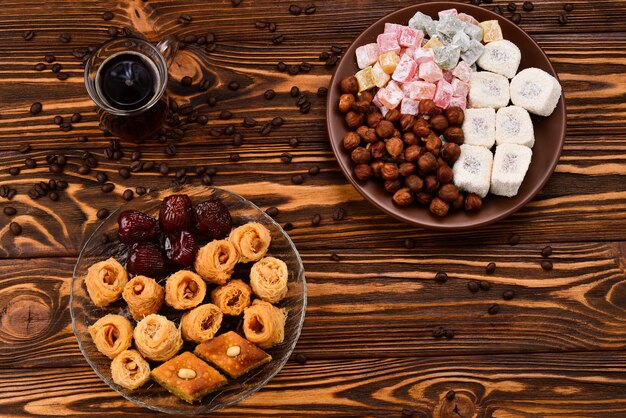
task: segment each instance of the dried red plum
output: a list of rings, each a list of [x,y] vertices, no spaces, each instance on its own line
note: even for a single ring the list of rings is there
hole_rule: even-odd
[[[168,234],[165,239],[163,247],[168,260],[181,267],[187,267],[193,265],[198,250],[198,246],[195,238],[189,231],[181,231],[176,233]]]
[[[128,210],[120,213],[118,220],[118,238],[120,242],[130,245],[137,242],[154,240],[157,235],[157,221],[152,217],[142,212],[134,210]]]
[[[132,245],[129,252],[126,268],[129,273],[136,275],[143,275],[154,278],[161,277],[166,274],[165,262],[161,248],[156,244],[152,242],[140,242]]]
[[[161,204],[159,216],[159,223],[163,232],[168,233],[191,229],[193,222],[193,209],[191,200],[187,195],[179,194],[167,196]]]
[[[223,203],[218,200],[208,200],[196,205],[195,210],[196,228],[201,232],[209,235],[214,239],[222,239],[229,235],[232,228],[232,219],[229,210]]]

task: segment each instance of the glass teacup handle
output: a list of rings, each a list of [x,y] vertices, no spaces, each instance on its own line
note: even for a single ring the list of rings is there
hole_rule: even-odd
[[[170,35],[157,43],[156,47],[164,58],[168,66],[169,67],[173,62],[175,56],[179,48],[179,44],[177,40],[174,36]]]

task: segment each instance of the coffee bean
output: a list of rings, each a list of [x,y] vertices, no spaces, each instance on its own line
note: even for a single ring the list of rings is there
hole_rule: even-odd
[[[562,25],[566,25],[568,22],[568,18],[566,14],[563,13],[559,15],[558,19],[558,23]]]
[[[39,71],[43,71],[46,67],[47,66],[43,63],[38,63],[34,65],[34,70]]]
[[[296,138],[292,138],[289,140],[289,144],[290,146],[295,148],[299,146],[299,140]]]
[[[521,14],[519,13],[514,13],[510,18],[510,19],[513,23],[518,24],[521,22],[522,18]]]
[[[547,246],[543,248],[541,252],[542,257],[548,258],[547,257],[551,256],[553,251],[551,246]]]
[[[449,390],[446,395],[446,399],[449,401],[451,401],[455,399],[456,394],[454,390]]]
[[[336,261],[336,262],[340,261],[340,258],[338,254],[334,253],[333,252],[330,256],[330,258],[332,261]]]
[[[71,40],[71,35],[68,33],[64,32],[59,34],[59,40],[63,43],[69,43]]]
[[[319,226],[321,222],[321,216],[320,214],[316,214],[312,217],[311,222],[312,226]]]
[[[330,47],[331,52],[335,54],[339,54],[343,53],[344,49],[344,47],[337,45],[331,45],[331,49]]]
[[[206,125],[208,122],[208,117],[205,115],[199,115],[197,119],[197,123],[200,125]]]
[[[101,184],[106,182],[108,179],[108,177],[106,173],[102,172],[99,172],[96,174],[96,178],[97,182]]]
[[[216,175],[217,171],[214,167],[207,167],[206,172],[206,174],[212,177]]]
[[[82,115],[79,113],[74,113],[71,118],[71,122],[74,123],[79,123],[82,119]]]
[[[296,105],[301,107],[305,105],[305,104],[309,102],[308,96],[305,94],[303,94],[298,97],[298,98]]]
[[[250,117],[244,117],[242,124],[243,127],[249,128],[256,127],[258,124],[258,122],[254,119]]]
[[[204,91],[208,90],[211,84],[211,80],[206,78],[202,80],[198,87],[200,91]]]
[[[311,64],[307,62],[304,62],[299,65],[300,71],[305,72],[310,72],[312,68]]]
[[[280,159],[285,163],[289,163],[292,161],[293,157],[291,154],[287,153],[283,153],[282,155],[281,153]]]
[[[208,186],[212,184],[212,180],[211,176],[207,175],[204,175],[202,178],[202,184]]]
[[[268,135],[272,131],[272,127],[271,123],[268,122],[263,125],[260,130],[260,134],[266,136],[264,135]]]
[[[272,37],[272,42],[274,45],[278,45],[282,44],[285,40],[285,36],[282,34],[277,34]]]
[[[210,43],[205,49],[205,51],[210,53],[215,51],[217,47],[218,46],[214,43]]]
[[[229,161],[234,162],[238,162],[240,159],[240,155],[237,153],[231,153],[229,157]]]
[[[479,287],[484,291],[489,291],[491,286],[489,282],[485,281],[480,281],[479,283]]]
[[[295,75],[299,74],[300,70],[300,67],[297,65],[290,65],[288,68],[288,73],[291,75]]]
[[[3,211],[6,216],[14,216],[17,212],[17,211],[14,207],[8,206],[4,208]]]
[[[130,166],[130,171],[133,172],[137,172],[141,171],[142,167],[142,162],[140,161],[133,161]]]
[[[19,167],[11,167],[8,171],[11,176],[15,176],[19,175],[21,170],[20,169]]]
[[[515,292],[512,290],[505,290],[502,295],[503,299],[508,301],[513,299],[515,296]]]
[[[401,418],[411,418],[415,417],[416,414],[414,409],[408,406],[404,406],[402,409],[401,414]]]
[[[320,97],[326,97],[328,94],[328,89],[325,87],[319,87],[317,91],[317,96]]]
[[[286,231],[289,231],[293,229],[293,224],[289,222],[283,225],[283,229]]]
[[[300,95],[300,91],[298,87],[296,86],[292,86],[290,90],[290,96],[296,98],[294,97],[298,97]]]
[[[478,282],[476,281],[469,281],[467,285],[469,291],[473,293],[475,293],[479,291],[480,290],[480,286]]]
[[[181,85],[187,87],[192,85],[192,77],[188,76],[183,76],[180,81]]]
[[[343,220],[346,214],[346,210],[344,208],[340,207],[339,207],[335,209],[333,213],[333,218],[335,221],[339,221]]]
[[[186,35],[183,39],[183,42],[187,44],[196,43],[198,38],[194,35],[192,34],[188,34],[190,35]]]
[[[287,69],[287,65],[283,62],[278,62],[276,66],[278,71],[283,72],[285,72]]]
[[[142,155],[141,151],[140,151],[136,150],[138,151],[133,151],[130,158],[131,158],[131,161],[137,161],[141,159]]]
[[[145,187],[141,186],[138,186],[135,190],[135,191],[137,194],[137,195],[141,196],[145,195],[147,191]]]
[[[114,14],[110,11],[105,11],[102,17],[104,21],[109,21],[113,19],[114,18]]]
[[[504,9],[499,5],[498,5],[494,7],[493,11],[498,14],[502,16],[504,15]]]
[[[268,22],[264,20],[259,20],[255,21],[255,27],[261,29],[266,28],[268,24]]]
[[[306,364],[307,360],[307,358],[304,354],[298,353],[297,353],[294,358],[297,363],[302,365]]]
[[[14,236],[18,236],[21,235],[22,231],[22,229],[21,225],[16,222],[11,222],[10,225],[10,229],[12,233]]]
[[[432,332],[432,336],[435,338],[439,338],[443,337],[445,333],[445,329],[443,327],[439,326],[437,327],[435,327]]]
[[[289,13],[290,13],[295,16],[297,16],[301,14],[302,13],[302,9],[301,7],[294,4],[293,4],[289,6]]]
[[[530,1],[525,1],[523,4],[523,9],[528,12],[529,12],[534,10],[534,4]]]
[[[55,183],[57,183],[57,189],[60,190],[64,190],[68,188],[68,184],[67,182],[62,180],[59,180]]]
[[[59,197],[58,193],[54,192],[51,192],[48,196],[50,199],[51,200],[55,202],[58,201]]]
[[[54,55],[50,54],[44,56],[44,60],[48,63],[51,63],[55,61],[56,59],[56,57]]]
[[[319,61],[326,61],[330,56],[330,54],[328,52],[324,51],[318,55],[320,56],[318,57]]]
[[[241,146],[243,143],[243,135],[239,133],[235,133],[233,136],[232,140],[232,144],[235,146]]]
[[[104,183],[101,187],[101,191],[104,193],[108,193],[112,192],[115,188],[115,185],[112,183]]]
[[[439,283],[443,283],[447,282],[448,278],[448,277],[447,273],[443,272],[437,272],[435,276],[435,281]]]
[[[243,0],[231,0],[231,3],[233,7],[237,7],[241,4]]]
[[[285,120],[281,117],[275,117],[270,122],[273,127],[279,127],[283,125],[284,121]]]
[[[40,196],[37,191],[33,188],[32,188],[27,191],[29,197],[34,200],[38,199]]]
[[[179,15],[178,22],[183,25],[187,25],[191,23],[193,19],[192,18],[190,15],[186,14]]]
[[[566,3],[563,8],[564,10],[564,11],[568,12],[568,13],[573,11],[574,9],[574,5],[570,3]]]
[[[27,41],[29,41],[33,39],[35,35],[35,32],[32,30],[26,30],[22,35],[23,39]]]
[[[303,104],[299,109],[300,112],[304,114],[308,113],[310,111],[311,107],[311,103],[310,102],[306,102],[308,103]]]
[[[104,219],[108,217],[110,212],[109,211],[108,209],[104,208],[102,208],[97,211],[96,215],[98,219]]]
[[[18,148],[18,152],[22,153],[23,154],[29,152],[31,149],[31,145],[29,144],[23,144]]]
[[[30,169],[36,168],[37,166],[37,164],[35,160],[31,158],[27,158],[25,161],[25,166]]]
[[[508,11],[513,12],[515,12],[517,8],[516,4],[513,2],[509,2],[507,6]]]
[[[176,155],[178,153],[174,144],[170,144],[165,147],[165,152],[168,156],[172,157]]]
[[[489,306],[488,311],[489,314],[491,315],[495,315],[500,312],[500,308],[499,304],[496,303]]]
[[[90,167],[85,165],[81,165],[78,169],[78,173],[82,175],[86,175],[90,173],[91,172],[91,168]]]
[[[304,178],[302,175],[298,174],[291,177],[291,182],[296,185],[299,185],[303,183],[304,182]]]
[[[32,104],[30,108],[30,112],[32,115],[36,115],[40,113],[42,111],[43,107],[41,103],[40,102],[36,102]]]
[[[61,123],[60,126],[59,126],[61,130],[67,132],[72,130],[73,128],[70,122],[65,122]]]
[[[406,238],[404,241],[404,245],[406,249],[414,249],[415,247],[415,240],[412,238]]]
[[[176,171],[175,176],[178,180],[186,175],[186,170],[185,168],[181,168]]]
[[[88,53],[88,52],[87,48],[75,48],[72,50],[72,54],[75,58],[80,59],[82,60]]]
[[[154,167],[156,165],[154,161],[144,161],[142,164],[141,170],[144,171],[151,171]]]
[[[85,136],[80,136],[77,138],[78,142],[88,142],[88,138]]]
[[[119,175],[123,178],[126,179],[130,178],[131,174],[131,172],[129,168],[123,167],[118,170]]]
[[[53,123],[57,125],[61,125],[64,121],[64,118],[62,116],[58,115],[53,118]]]
[[[517,234],[512,234],[508,239],[508,244],[512,246],[518,245],[520,241],[520,236]]]
[[[210,135],[214,137],[218,137],[222,135],[224,131],[218,128],[212,128],[209,132]]]
[[[240,87],[239,83],[235,81],[231,81],[228,85],[228,88],[231,90],[235,91],[239,89]]]
[[[200,45],[205,45],[207,42],[207,37],[205,36],[199,36],[196,41],[197,44]]]
[[[271,217],[276,217],[279,213],[279,209],[275,207],[271,206],[273,207],[270,207],[265,211],[267,215],[268,215]]]
[[[333,67],[337,64],[338,60],[338,57],[333,55],[334,56],[331,56],[326,60],[325,65],[327,67]]]
[[[304,12],[306,15],[310,15],[315,13],[316,11],[316,6],[314,5],[307,5],[305,9],[304,8]]]
[[[454,330],[446,329],[444,331],[444,335],[446,339],[450,340],[450,339],[454,338],[455,334]]]
[[[489,262],[486,268],[486,273],[488,274],[492,274],[495,272],[496,268],[496,263],[493,262]]]
[[[233,115],[232,112],[228,111],[229,110],[225,110],[220,113],[219,118],[223,120],[227,120],[231,119]]]
[[[15,195],[17,194],[17,190],[15,189],[9,189],[7,193],[6,197],[8,200],[12,200]]]
[[[117,36],[118,30],[118,28],[114,26],[111,26],[107,28],[107,32],[109,36]]]
[[[541,264],[541,268],[546,271],[549,271],[553,269],[553,264],[551,261],[547,260],[542,260],[540,264]]]
[[[267,100],[271,100],[276,97],[276,93],[274,90],[270,89],[268,90],[266,90],[264,94],[264,98]]]

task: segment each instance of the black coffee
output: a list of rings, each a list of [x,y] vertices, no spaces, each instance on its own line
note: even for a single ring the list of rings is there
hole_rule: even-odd
[[[122,110],[132,110],[139,109],[151,100],[155,95],[158,82],[158,78],[153,65],[148,62],[147,59],[138,54],[126,52],[112,57],[104,63],[99,71],[97,83],[103,96],[109,103],[113,107]]]

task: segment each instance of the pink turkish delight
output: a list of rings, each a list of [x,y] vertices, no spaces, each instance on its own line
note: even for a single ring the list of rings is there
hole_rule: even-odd
[[[445,70],[443,72],[443,79],[448,82],[451,83],[454,77],[452,73],[452,72]]]
[[[435,82],[443,78],[443,74],[441,69],[436,63],[432,61],[427,62],[423,63],[419,66],[419,77],[426,81],[431,82]]]
[[[458,19],[467,23],[478,26],[480,24],[479,23],[473,16],[463,13],[458,13],[457,18]]]
[[[433,101],[434,100],[435,104],[440,107],[446,109],[449,105],[451,99],[453,95],[453,90],[452,85],[444,80],[438,80],[437,87]]]
[[[454,96],[458,96],[467,97],[467,96],[469,92],[469,85],[457,78],[454,78],[451,83],[453,90],[453,94]]]
[[[385,23],[384,33],[393,33],[395,34],[399,37],[402,31],[405,26],[399,24],[389,23]]]
[[[386,87],[380,90],[380,101],[386,108],[391,109],[395,108],[399,105],[402,100],[404,96],[402,90],[393,80],[388,83]]]
[[[421,43],[424,37],[424,33],[420,30],[417,30],[409,27],[405,27],[401,31],[399,39],[399,44],[403,47],[413,47],[415,48],[421,46]]]
[[[454,17],[455,17],[458,15],[458,11],[456,9],[452,8],[453,9],[442,10],[444,11],[439,11],[438,14],[439,19],[441,19],[447,16]]]
[[[456,106],[466,110],[467,103],[466,98],[467,97],[461,96],[454,96],[450,99],[449,106],[450,107]]]
[[[401,114],[416,115],[418,114],[419,104],[419,100],[415,100],[408,98],[405,97],[402,102],[400,112]]]
[[[409,98],[416,100],[433,99],[436,89],[436,85],[425,81],[417,81],[410,84]]]
[[[413,77],[417,71],[418,67],[417,63],[407,55],[403,55],[392,76],[392,79],[399,82],[409,82]]]
[[[358,68],[363,69],[373,64],[378,60],[379,52],[378,45],[374,43],[370,43],[359,47],[355,50],[357,60]]]
[[[395,33],[385,33],[378,35],[377,40],[378,49],[380,54],[392,51],[399,53],[401,49],[399,44],[398,39]]]
[[[424,62],[434,61],[434,53],[432,49],[430,48],[417,48],[413,53],[413,59],[419,64],[426,63]]]
[[[464,61],[460,61],[457,66],[453,69],[452,74],[459,79],[464,82],[468,83],[470,79],[471,74],[473,71],[469,65]]]

